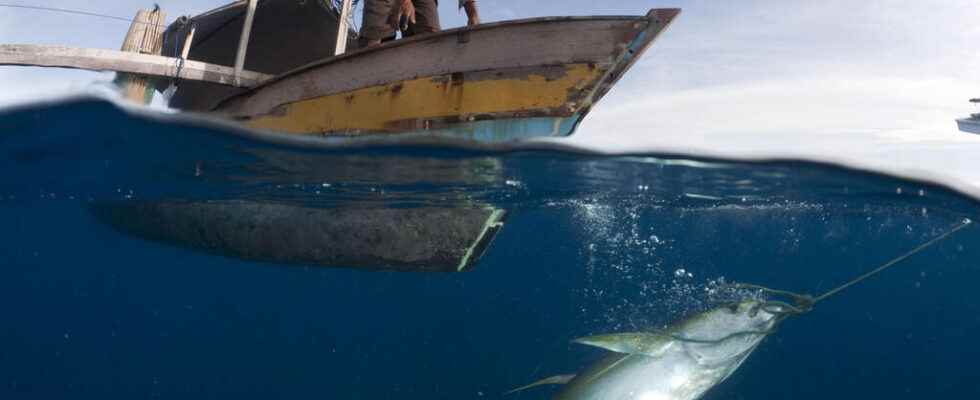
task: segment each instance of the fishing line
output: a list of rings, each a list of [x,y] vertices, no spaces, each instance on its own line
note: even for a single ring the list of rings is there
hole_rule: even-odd
[[[796,302],[795,307],[804,312],[809,310],[818,303],[866,280],[880,274],[915,255],[945,240],[973,223],[969,218],[964,220],[942,234],[891,260],[878,267],[818,296],[814,296],[807,294],[800,294],[788,291],[773,289],[759,285],[745,284],[735,284],[733,287],[754,290],[759,290],[771,294],[791,298]]]
[[[814,299],[814,304],[833,296],[844,290],[864,281],[865,280],[881,273],[899,263],[919,253],[948,238],[973,223],[970,219],[966,219],[947,232],[925,243],[877,268],[850,281],[815,298]]]
[[[740,289],[758,290],[770,295],[780,296],[791,299],[793,303],[775,300],[766,301],[760,304],[760,309],[775,315],[773,326],[765,331],[751,330],[736,332],[718,339],[705,339],[689,338],[677,335],[670,335],[674,340],[699,344],[718,344],[741,336],[767,335],[775,331],[779,324],[789,317],[806,313],[812,310],[816,304],[866,280],[880,274],[915,255],[922,252],[943,241],[972,224],[971,219],[965,219],[944,233],[891,260],[880,266],[818,296],[797,293],[789,291],[774,289],[759,285],[738,283],[731,285],[733,288]]]
[[[25,9],[40,11],[88,16],[128,22],[132,23],[137,21],[133,19],[111,15],[81,10],[61,8],[54,7],[36,6],[18,4],[0,3],[0,7],[8,8]],[[147,22],[139,22],[140,24],[153,25],[164,27],[167,25],[145,23]]]

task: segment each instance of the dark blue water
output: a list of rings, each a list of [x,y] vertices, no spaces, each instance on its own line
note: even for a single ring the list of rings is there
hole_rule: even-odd
[[[605,354],[569,341],[590,334],[656,329],[714,304],[709,291],[721,282],[748,282],[817,294],[939,235],[965,218],[977,218],[978,202],[936,186],[810,163],[739,163],[649,155],[606,157],[544,149],[501,152],[419,147],[407,148],[311,149],[272,144],[217,130],[131,117],[100,101],[79,101],[58,105],[6,111],[0,118],[0,399],[267,398],[448,399],[504,398],[505,391],[548,375],[577,372]],[[705,396],[709,399],[868,399],[977,398],[980,310],[976,287],[980,279],[980,228],[970,227],[885,273],[819,305],[812,313],[788,320],[733,377]],[[99,202],[216,201],[264,202],[316,209],[403,209],[481,204],[508,210],[508,222],[473,269],[458,273],[399,272],[262,263],[123,234],[92,215],[91,206]],[[555,388],[543,388],[505,398],[549,398]]]

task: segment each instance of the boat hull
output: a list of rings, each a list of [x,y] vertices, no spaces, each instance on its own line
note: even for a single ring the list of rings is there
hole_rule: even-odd
[[[506,22],[446,31],[397,41],[375,48],[361,50],[301,67],[219,105],[214,111],[239,121],[250,127],[285,134],[316,135],[343,142],[368,138],[415,139],[424,137],[451,138],[481,142],[496,142],[547,136],[566,136],[572,134],[579,123],[677,15],[678,9],[659,9],[643,17],[548,18]]]
[[[963,119],[957,120],[958,127],[961,131],[969,133],[980,134],[980,119],[967,118],[969,119]]]
[[[373,208],[351,207],[317,208],[267,202],[231,200],[227,201],[120,201],[91,203],[90,210],[97,219],[129,236],[239,259],[280,264],[414,272],[460,272],[470,270],[480,259],[504,224],[507,211],[486,206],[464,205],[455,207],[401,208]]]

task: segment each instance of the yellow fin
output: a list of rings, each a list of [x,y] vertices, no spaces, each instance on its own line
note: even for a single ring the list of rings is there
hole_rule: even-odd
[[[664,352],[672,346],[674,342],[674,338],[669,335],[656,333],[638,332],[640,333],[628,333],[599,335],[581,338],[575,340],[572,342],[602,348],[611,351],[624,354],[633,354],[642,355],[650,357],[658,357],[662,356]]]
[[[512,390],[505,393],[505,395],[508,395],[522,391],[536,387],[546,385],[561,385],[566,384],[570,381],[575,378],[574,374],[570,375],[559,375],[546,378],[525,386],[520,387]]]

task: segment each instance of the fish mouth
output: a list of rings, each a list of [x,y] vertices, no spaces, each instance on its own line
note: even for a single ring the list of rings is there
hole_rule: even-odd
[[[748,300],[744,300],[740,302],[730,304],[728,308],[733,314],[747,314],[751,317],[755,318],[764,307],[766,303],[755,299],[750,299]]]

